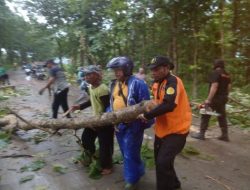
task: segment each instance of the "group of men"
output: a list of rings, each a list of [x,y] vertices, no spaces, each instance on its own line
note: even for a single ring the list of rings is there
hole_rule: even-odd
[[[84,163],[89,166],[92,156],[95,152],[95,139],[98,138],[99,142],[99,151],[101,167],[102,167],[101,174],[106,175],[112,173],[113,135],[115,133],[123,157],[124,165],[124,176],[125,184],[124,189],[129,190],[136,189],[136,185],[145,172],[145,167],[140,155],[140,151],[143,140],[144,130],[148,128],[154,124],[155,135],[154,148],[157,190],[173,190],[181,188],[181,184],[176,174],[174,167],[174,161],[176,156],[184,147],[191,123],[192,116],[189,101],[182,80],[171,72],[175,67],[168,57],[164,56],[155,56],[148,65],[154,81],[151,88],[153,99],[155,106],[145,113],[139,115],[133,122],[125,123],[121,123],[116,126],[105,126],[99,130],[85,129],[82,135],[82,144],[85,150],[85,156],[89,159]],[[115,79],[111,82],[110,89],[102,82],[102,72],[100,68],[94,65],[87,66],[84,71],[86,81],[90,84],[88,88],[89,97],[89,101],[71,107],[70,112],[79,109],[84,109],[91,106],[94,114],[98,115],[104,112],[110,112],[120,110],[139,103],[144,100],[150,100],[150,91],[147,84],[144,81],[133,75],[134,62],[129,58],[122,56],[111,59],[107,64],[107,68],[112,69],[115,75]],[[214,69],[212,77],[210,81],[210,89],[208,98],[204,103],[206,107],[210,107],[220,113],[218,118],[222,133],[220,140],[229,141],[228,136],[225,109],[225,105],[230,84],[230,78],[224,69],[224,64],[223,60],[216,60],[214,64]],[[65,77],[59,67],[50,60],[46,63],[50,70],[51,78],[46,86],[40,90],[40,94],[54,82],[56,87],[53,105],[52,103],[53,118],[57,118],[58,105],[62,105],[65,112],[69,109],[67,102],[68,85],[65,82]],[[202,115],[200,133],[194,135],[194,138],[205,139],[205,134],[210,116],[208,115]],[[70,117],[70,113],[66,116]]]

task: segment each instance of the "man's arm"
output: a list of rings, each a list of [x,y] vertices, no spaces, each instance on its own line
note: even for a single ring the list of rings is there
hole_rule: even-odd
[[[92,105],[91,104],[90,100],[89,99],[88,101],[83,103],[79,105],[79,109],[82,110]]]
[[[44,89],[49,88],[50,88],[50,87],[55,81],[55,77],[50,77],[48,82],[45,86]]]
[[[55,80],[55,77],[50,77],[48,82],[39,92],[40,95],[43,94],[44,91],[47,87],[49,89],[52,83],[53,84]]]
[[[109,94],[107,95],[101,96],[100,99],[103,105],[105,110],[106,110],[106,108],[110,106],[110,98]]]
[[[80,110],[82,110],[90,106],[91,106],[91,102],[89,99],[88,101],[78,105],[74,105],[71,107],[71,111]],[[105,109],[109,106],[109,95],[103,95],[105,96],[101,96],[100,99],[102,103],[103,104]]]
[[[212,82],[209,93],[207,100],[205,100],[205,103],[210,104],[213,98],[217,91],[218,87],[218,82],[214,82],[213,84]]]
[[[153,118],[164,114],[168,112],[172,112],[175,108],[177,104],[176,97],[177,99],[177,93],[180,93],[178,92],[177,91],[177,82],[175,78],[172,78],[170,81],[170,85],[169,83],[166,87],[166,93],[163,99],[163,102],[160,104],[155,108],[147,113],[144,114],[144,117],[147,119],[153,119]]]
[[[160,115],[164,114],[168,112],[172,112],[176,106],[177,105],[173,102],[167,103],[168,102],[164,102],[162,103],[155,108],[149,112],[144,114],[144,117],[149,120],[150,119],[152,119]]]

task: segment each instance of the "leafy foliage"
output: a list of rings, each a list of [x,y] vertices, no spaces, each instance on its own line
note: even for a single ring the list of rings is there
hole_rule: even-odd
[[[32,175],[27,175],[29,176],[22,177],[19,181],[20,184],[22,184],[32,180],[34,180],[32,179],[36,176]]]
[[[143,144],[141,148],[141,155],[142,159],[144,162],[147,168],[152,169],[155,165],[154,157],[154,153],[153,149],[149,148],[148,144]]]
[[[89,164],[88,171],[88,176],[93,179],[99,179],[103,176],[101,174],[101,170],[100,161],[99,163],[98,159],[94,159],[90,165]]]
[[[20,168],[20,172],[33,171],[37,171],[43,168],[46,164],[44,160],[38,160],[33,162],[29,165],[27,165]]]
[[[2,131],[0,131],[0,149],[2,149],[6,147],[10,142],[11,137],[9,133]]]
[[[6,109],[2,108],[0,108],[0,118],[3,117],[9,113],[10,112]],[[1,97],[1,96],[0,95],[0,97]]]
[[[214,160],[214,157],[210,155],[200,152],[201,151],[197,149],[190,145],[186,145],[180,154],[185,157],[188,158],[191,156],[194,156],[198,158],[203,160],[210,161]]]
[[[53,171],[61,174],[65,174],[67,170],[67,167],[64,166],[60,164],[56,164],[54,165],[53,166]]]
[[[34,135],[33,139],[35,143],[35,144],[39,144],[39,143],[44,141],[45,139],[46,141],[46,137],[49,135],[46,133],[39,133],[35,135]]]
[[[47,186],[43,185],[39,185],[35,187],[34,190],[45,190],[49,189]]]
[[[250,126],[250,95],[245,93],[241,90],[240,89],[236,89],[229,95],[233,98],[230,100],[229,101],[229,105],[228,103],[227,109],[229,116],[229,121],[234,125],[236,125],[243,128],[249,128]]]

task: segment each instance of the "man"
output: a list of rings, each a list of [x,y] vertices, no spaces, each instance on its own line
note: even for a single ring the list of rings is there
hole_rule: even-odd
[[[224,66],[224,61],[220,59],[218,59],[214,61],[213,66],[213,71],[210,77],[209,82],[209,93],[207,98],[204,103],[205,110],[207,108],[211,108],[219,114],[218,119],[219,125],[221,129],[222,133],[222,135],[217,139],[225,141],[229,141],[228,133],[228,129],[226,115],[225,106],[228,100],[228,97],[229,91],[231,87],[231,80],[229,74],[225,71]],[[209,122],[211,115],[206,114],[202,114],[201,117],[200,132],[192,135],[192,137],[197,139],[204,140],[205,140],[205,133],[208,127]]]
[[[107,65],[107,68],[113,69],[115,74],[116,79],[111,83],[111,101],[110,105],[111,111],[116,111],[132,105],[137,104],[144,100],[149,100],[150,97],[148,88],[145,82],[137,78],[132,75],[133,67],[133,61],[127,57],[121,57],[116,57],[109,61]],[[137,183],[144,174],[145,172],[144,164],[141,159],[140,152],[143,139],[144,129],[151,126],[152,122],[153,121],[144,123],[138,119],[134,121],[129,123],[120,123],[116,128],[116,135],[117,139],[124,161],[124,170],[125,186],[125,190],[131,190],[136,188]]]
[[[9,76],[6,72],[6,70],[1,64],[0,67],[0,84],[6,85],[4,84],[8,83],[6,84],[10,85]]]
[[[143,68],[139,68],[139,71],[135,76],[140,79],[145,81],[145,76],[146,78],[145,73],[145,72]]]
[[[154,97],[154,101],[158,105],[150,111],[146,113],[139,115],[139,118],[145,121],[156,117],[155,130],[155,140],[154,145],[156,172],[157,190],[174,190],[180,188],[181,184],[176,174],[174,167],[174,161],[176,156],[184,147],[191,123],[191,111],[186,92],[181,79],[169,73],[175,67],[170,61],[168,57],[162,56],[155,56],[149,65],[154,81],[152,88],[152,92]]]
[[[113,149],[114,139],[113,141],[114,130],[113,126],[106,126],[99,129],[94,130],[89,128],[84,129],[82,136],[82,144],[84,148],[84,165],[88,166],[92,162],[92,158],[94,154],[96,149],[95,144],[95,140],[98,136],[99,144],[99,152],[101,168],[101,174],[104,175],[110,174],[112,171],[112,161]],[[101,83],[102,79],[101,74],[101,69],[94,65],[90,65],[84,69],[85,78],[89,85],[88,89],[90,100],[79,105],[72,106],[71,111],[78,109],[82,110],[90,106],[91,106],[95,115],[99,115],[103,113],[110,105],[109,100],[110,99],[109,94],[109,90],[106,85]]]
[[[69,85],[66,79],[65,75],[63,71],[60,67],[55,64],[53,60],[48,60],[45,65],[49,70],[49,74],[50,76],[48,83],[39,91],[39,93],[41,96],[46,88],[50,89],[50,88],[53,83],[54,95],[54,99],[52,105],[52,118],[54,118],[56,119],[58,115],[58,110],[60,105],[61,105],[65,113],[69,109],[68,104],[67,97],[69,89]],[[70,118],[70,114],[65,115],[69,118]]]

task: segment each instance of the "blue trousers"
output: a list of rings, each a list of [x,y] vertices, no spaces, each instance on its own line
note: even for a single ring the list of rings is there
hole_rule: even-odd
[[[126,182],[129,183],[134,184],[139,181],[140,177],[145,174],[145,167],[143,162],[141,158],[141,154],[140,152],[143,139],[144,129],[143,127],[136,125],[131,125],[133,126],[129,126],[122,130],[116,133],[117,140],[124,160],[124,177]]]

